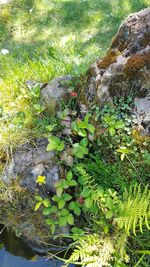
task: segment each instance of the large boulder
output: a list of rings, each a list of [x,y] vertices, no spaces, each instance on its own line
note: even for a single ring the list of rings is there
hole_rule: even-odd
[[[89,73],[89,77],[86,89],[86,97],[90,102],[95,100],[101,105],[107,102],[111,102],[113,97],[115,96],[119,97],[122,96],[126,97],[130,94],[134,94],[136,98],[135,102],[136,104],[136,108],[134,112],[137,116],[139,121],[145,126],[143,134],[150,134],[149,124],[150,120],[148,115],[150,104],[149,105],[150,99],[149,97],[150,93],[150,7],[137,13],[132,14],[124,21],[120,27],[118,32],[111,45],[109,50],[104,58],[97,60],[91,67]],[[142,121],[139,115],[143,110],[144,103],[146,103],[146,107],[143,114]]]

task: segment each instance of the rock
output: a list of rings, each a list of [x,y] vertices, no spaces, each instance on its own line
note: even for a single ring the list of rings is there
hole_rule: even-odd
[[[144,109],[145,114],[145,118],[142,122],[147,124],[145,125],[149,125],[150,121],[149,110],[150,81],[150,7],[137,13],[132,14],[124,21],[120,27],[118,32],[111,45],[109,50],[104,58],[100,59],[92,65],[89,71],[89,77],[85,92],[86,98],[90,103],[96,101],[100,107],[101,106],[108,102],[112,102],[114,96],[118,97],[118,98],[122,96],[126,97],[131,94],[134,94],[136,98],[135,102],[138,110],[136,115],[139,116],[139,111],[145,104],[147,108]],[[148,133],[148,127],[150,127],[146,126],[144,134]]]
[[[67,96],[67,92],[65,88],[66,88],[67,83],[71,80],[71,76],[69,75],[67,76],[58,77],[49,82],[42,90],[41,93],[41,100],[42,102],[47,108],[50,112],[55,112],[56,108],[56,106],[59,110],[60,101],[65,100],[66,96]]]
[[[0,199],[1,204],[0,215],[0,222],[8,226],[11,220],[11,228],[18,233],[23,240],[35,251],[40,253],[44,253],[48,250],[50,246],[49,244],[57,245],[63,243],[64,239],[60,238],[54,239],[50,232],[49,226],[45,222],[46,217],[43,216],[41,210],[34,211],[35,201],[35,194],[43,196],[41,197],[51,199],[55,192],[55,184],[60,177],[60,169],[57,163],[58,159],[56,157],[54,152],[46,152],[47,139],[43,138],[39,138],[38,140],[34,140],[34,142],[25,144],[18,148],[13,155],[10,163],[6,167],[0,179],[5,185],[1,192]],[[63,234],[69,235],[70,230],[69,226],[62,227],[56,226],[56,231],[55,235],[61,236]],[[36,180],[39,175],[46,176],[46,183],[41,186],[36,183]],[[4,200],[1,195],[5,195]],[[50,218],[54,218],[52,214]]]
[[[134,111],[135,117],[136,115],[137,124],[138,126],[142,125],[140,134],[141,133],[143,135],[150,135],[150,96],[146,96],[148,97],[140,98],[136,97],[134,100],[134,106],[135,106]]]
[[[2,176],[2,180],[7,184],[8,184],[13,180],[15,180],[19,178],[20,185],[28,189],[29,191],[34,192],[38,187],[36,180],[39,175],[42,175],[46,177],[46,184],[44,185],[44,189],[46,193],[53,192],[55,191],[54,186],[56,182],[59,178],[59,168],[57,164],[57,160],[54,152],[46,152],[47,140],[43,138],[38,140],[37,140],[35,144],[25,144],[18,148],[14,154],[10,163],[6,167]]]

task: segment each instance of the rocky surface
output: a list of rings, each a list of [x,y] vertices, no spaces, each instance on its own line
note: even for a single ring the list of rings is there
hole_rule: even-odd
[[[10,184],[10,182],[19,179],[20,185],[24,187],[30,191],[30,192],[34,193],[37,188],[38,190],[38,184],[37,186],[36,180],[39,175],[45,176],[46,178],[46,184],[44,184],[44,191],[48,194],[55,191],[54,186],[60,175],[59,172],[59,168],[57,164],[57,160],[54,152],[46,152],[46,150],[47,140],[43,138],[41,139],[35,140],[35,143],[26,144],[22,145],[19,149],[17,149],[13,156],[11,161],[6,167],[2,176],[2,180],[7,184]]]
[[[59,109],[60,101],[64,100],[65,101],[66,96],[67,98],[67,93],[66,86],[67,82],[71,80],[71,76],[69,74],[68,76],[64,76],[58,77],[54,79],[50,82],[47,84],[46,84],[41,87],[41,100],[43,103],[47,108],[50,112],[54,112],[56,109],[57,107],[57,111]]]
[[[111,45],[109,50],[104,58],[98,60],[91,66],[90,71],[88,83],[86,89],[86,97],[90,102],[97,100],[100,106],[107,102],[111,102],[114,95],[118,97],[123,96],[127,97],[128,95],[133,94],[139,99],[134,101],[136,102],[137,113],[135,108],[134,113],[138,116],[138,121],[144,125],[149,125],[149,112],[150,78],[150,7],[137,13],[131,15],[124,21],[120,27],[118,32]],[[150,134],[149,126],[143,129],[143,134]],[[143,105],[148,108],[144,108],[144,115],[141,121],[141,115],[139,116],[143,109]]]

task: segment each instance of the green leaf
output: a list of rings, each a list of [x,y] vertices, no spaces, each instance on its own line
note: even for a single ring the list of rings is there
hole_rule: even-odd
[[[35,198],[38,202],[42,202],[43,200],[41,196],[36,195]]]
[[[42,213],[44,213],[42,214],[46,216],[51,214],[51,208],[44,208]]]
[[[54,201],[58,202],[60,198],[59,196],[55,195],[54,195],[52,199]]]
[[[115,128],[111,127],[110,126],[109,131],[110,135],[113,136],[114,136],[116,132]]]
[[[49,218],[45,220],[48,225],[53,225],[53,220]]]
[[[56,187],[56,194],[60,197],[62,195],[63,189],[62,187],[58,187],[57,189]]]
[[[70,194],[64,193],[63,196],[62,196],[65,201],[68,201],[72,199],[72,196]]]
[[[33,106],[38,113],[40,113],[44,111],[45,110],[45,106],[41,106],[40,104],[34,104]]]
[[[87,138],[83,138],[80,142],[80,144],[84,147],[86,147],[88,144],[88,139]]]
[[[75,121],[73,122],[72,122],[71,126],[73,130],[77,131],[78,133],[79,127],[78,129],[77,122]]]
[[[54,124],[46,126],[46,128],[50,133],[57,125],[57,124]]]
[[[85,146],[84,150],[84,154],[86,154],[87,155],[89,151],[88,150]]]
[[[82,129],[86,129],[87,127],[87,123],[85,121],[82,121],[78,122],[78,127]]]
[[[115,124],[115,128],[120,129],[125,127],[125,123],[121,120],[119,122],[118,120]]]
[[[43,202],[38,202],[35,206],[35,211],[37,211],[40,207],[42,203]]]
[[[74,211],[75,215],[79,216],[81,213],[81,209],[79,207],[75,207],[73,211]]]
[[[75,180],[71,180],[68,184],[70,185],[68,186],[77,186],[77,182]]]
[[[81,192],[81,196],[84,198],[86,198],[91,194],[91,190],[88,188],[87,188],[83,189],[83,191]]]
[[[86,124],[87,125],[89,121],[90,115],[88,114],[86,114],[84,118],[84,121]]]
[[[58,205],[59,209],[62,209],[65,205],[66,201],[63,199],[61,199],[58,201]]]
[[[131,152],[130,149],[129,149],[126,147],[119,147],[121,148],[116,150],[116,151],[123,154],[129,154]]]
[[[88,124],[87,128],[90,133],[93,134],[94,134],[95,130],[95,128],[92,124]]]
[[[76,204],[73,200],[69,205],[69,207],[67,207],[71,210],[75,210],[74,209],[76,205]]]
[[[55,225],[53,223],[50,227],[51,234],[54,234],[56,229]]]
[[[51,206],[51,204],[49,200],[48,199],[44,199],[43,201],[43,205],[47,208]]]
[[[71,171],[68,171],[66,177],[66,178],[69,182],[73,177],[73,175]]]
[[[67,223],[67,217],[60,217],[59,220],[59,226],[61,227],[66,225]]]
[[[113,212],[111,211],[107,211],[106,215],[106,219],[111,219],[113,216]]]
[[[69,214],[67,217],[67,221],[69,225],[74,225],[74,218],[72,214]]]
[[[56,144],[51,142],[51,143],[48,144],[46,148],[47,153],[48,152],[56,149]]]
[[[76,227],[72,227],[71,230],[74,234],[83,234],[84,232],[84,230],[80,228]]]
[[[113,201],[109,196],[106,200],[106,207],[110,209],[110,210],[113,209],[114,205],[113,206]]]
[[[66,209],[62,209],[60,213],[62,217],[63,216],[67,216],[69,213],[70,212]]]
[[[91,207],[93,204],[93,199],[89,198],[86,198],[85,201],[85,205],[87,208],[91,208]]]
[[[49,208],[49,214],[56,213],[58,212],[58,208],[57,207],[53,205],[53,206]]]
[[[65,146],[63,141],[61,141],[59,145],[58,147],[57,145],[57,149],[58,151],[62,151],[64,149],[64,145]]]
[[[83,137],[87,136],[87,132],[83,129],[79,129],[78,131],[78,135],[82,137]]]

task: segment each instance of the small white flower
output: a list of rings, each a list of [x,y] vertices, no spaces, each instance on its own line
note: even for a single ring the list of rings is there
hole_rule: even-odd
[[[29,9],[29,13],[32,13],[33,9]]]
[[[9,52],[10,51],[6,49],[2,49],[0,53],[4,55],[8,54]]]

